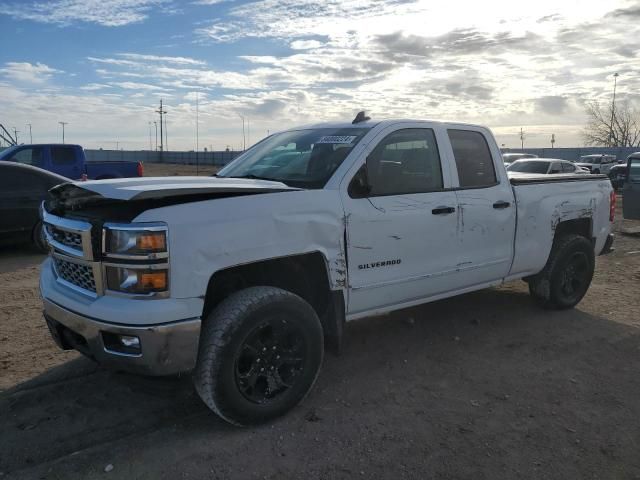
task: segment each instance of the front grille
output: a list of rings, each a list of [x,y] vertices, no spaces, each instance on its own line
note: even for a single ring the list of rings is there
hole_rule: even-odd
[[[82,251],[82,237],[80,233],[71,232],[59,229],[53,225],[47,224],[46,227],[49,234],[54,240],[66,246],[77,249]]]
[[[96,285],[92,267],[71,262],[53,256],[53,260],[56,272],[59,277],[67,282],[80,288],[96,294]]]

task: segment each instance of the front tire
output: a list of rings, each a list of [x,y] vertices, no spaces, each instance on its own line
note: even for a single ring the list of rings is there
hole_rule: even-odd
[[[592,243],[586,237],[571,234],[563,236],[555,241],[549,258],[543,270],[529,279],[529,290],[532,297],[544,308],[555,309],[570,309],[580,302],[586,293],[592,280],[595,266],[595,257]]]
[[[274,287],[251,287],[232,294],[219,305],[203,322],[200,338],[198,357],[194,373],[194,385],[201,398],[215,413],[228,422],[238,426],[243,426],[265,422],[284,414],[298,404],[311,389],[319,373],[324,353],[322,326],[313,308],[300,297],[290,292]]]

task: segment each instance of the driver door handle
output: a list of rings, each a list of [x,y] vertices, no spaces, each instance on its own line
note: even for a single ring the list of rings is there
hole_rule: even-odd
[[[434,208],[432,211],[432,214],[437,215],[448,214],[456,212],[454,207],[441,206],[441,207]]]
[[[510,202],[504,201],[498,201],[493,204],[493,208],[496,209],[504,209],[509,207],[510,206]]]

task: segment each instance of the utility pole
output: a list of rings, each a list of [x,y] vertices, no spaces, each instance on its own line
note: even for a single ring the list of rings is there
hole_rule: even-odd
[[[553,150],[554,146],[555,142],[556,142],[555,138],[555,134],[553,132],[551,135],[551,147]]]
[[[238,116],[242,119],[242,128],[243,146],[243,151],[247,150],[246,149],[245,129],[245,117],[241,115]]]
[[[198,176],[199,172],[199,160],[198,156],[199,142],[199,116],[198,95],[198,91],[196,91],[196,176]]]
[[[249,146],[251,146],[250,133],[250,127],[249,118],[247,118],[247,142]]]
[[[152,136],[151,121],[148,121],[149,131],[149,150],[151,151],[153,150],[152,145]]]
[[[154,111],[157,113],[159,113],[160,117],[160,147],[159,149],[161,153],[163,150],[163,115],[167,113],[164,109],[163,111],[163,106],[162,99],[160,99],[160,106],[159,110]]]
[[[65,125],[69,124],[67,123],[69,122],[65,122],[59,121],[61,122],[57,122],[62,125],[62,142],[64,145],[65,141]]]
[[[25,124],[29,126],[30,142],[30,144],[33,144],[32,133],[32,124],[30,123]]]
[[[18,139],[18,133],[20,133],[21,132],[17,130],[16,127],[13,127],[14,132],[15,144],[17,145],[19,144]]]
[[[613,148],[614,138],[614,131],[613,124],[615,117],[615,101],[617,82],[617,77],[620,75],[616,72],[614,75],[614,83],[612,103],[611,116],[610,127],[609,142],[609,146]]]
[[[158,148],[158,126],[156,121],[153,121],[155,128],[155,149],[157,152]]]
[[[165,151],[168,151],[168,127],[166,115],[166,111],[165,114],[165,121],[164,119],[165,125]]]
[[[524,142],[525,134],[522,127],[521,127],[520,131],[521,149],[524,149]]]

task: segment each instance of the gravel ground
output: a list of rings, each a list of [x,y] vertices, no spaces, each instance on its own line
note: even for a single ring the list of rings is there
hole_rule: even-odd
[[[236,429],[217,419],[198,399],[187,376],[164,379],[144,378],[102,369],[76,353],[58,351],[44,326],[37,289],[38,265],[43,258],[25,248],[0,249],[0,478],[90,478],[165,479],[188,478],[322,479],[345,478],[422,478],[640,479],[640,237],[618,235],[614,254],[598,258],[595,280],[584,301],[573,310],[560,312],[542,311],[531,302],[522,281],[347,325],[346,351],[340,357],[328,355],[316,387],[304,403],[282,419],[258,428]]]

